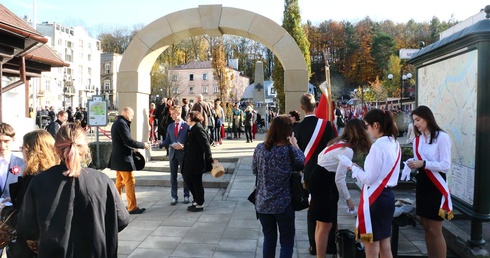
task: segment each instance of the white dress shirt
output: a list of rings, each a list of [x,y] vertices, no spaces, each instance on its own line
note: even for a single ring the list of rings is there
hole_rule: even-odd
[[[400,172],[400,160],[395,164],[399,154],[399,143],[392,137],[384,136],[379,138],[373,143],[367,156],[366,157],[363,169],[357,166],[353,166],[352,170],[357,172],[357,177],[359,181],[368,186],[370,186],[378,182],[380,182],[387,177],[394,165],[394,171],[387,184],[387,187],[393,187],[397,185]]]
[[[11,154],[9,154],[4,157],[0,157],[0,188],[3,192],[7,178],[9,166],[9,163],[11,158]]]
[[[331,150],[326,153],[325,154],[325,150],[331,146],[327,146],[324,150],[322,150],[318,156],[318,165],[321,166],[330,172],[335,173],[335,182],[340,196],[345,200],[351,199],[350,194],[346,184],[346,179],[347,167],[339,163],[338,155],[344,155],[352,160],[354,152],[350,147],[344,147],[338,148]],[[343,144],[345,142],[341,141],[339,143]]]
[[[429,144],[430,136],[426,139],[423,134],[420,137],[419,146],[418,150],[423,160],[427,161],[426,162],[425,168],[434,172],[441,172],[446,173],[450,171],[451,167],[451,140],[449,135],[443,131],[439,131],[439,133],[436,139],[434,139],[432,144]],[[415,153],[416,145],[414,140],[413,144],[414,154],[415,159],[418,159]]]

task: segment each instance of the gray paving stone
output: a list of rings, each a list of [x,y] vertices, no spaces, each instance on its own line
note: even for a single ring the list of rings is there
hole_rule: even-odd
[[[187,244],[182,243],[171,253],[172,257],[211,257],[213,256],[216,249],[216,245],[214,244],[197,244],[193,243]]]
[[[162,258],[171,257],[170,255],[173,253],[174,249],[152,249],[138,248],[128,256],[126,257],[129,258]]]
[[[257,240],[259,236],[261,233],[260,229],[256,228],[235,228],[227,227],[223,233],[221,237],[223,239],[235,239],[233,240],[240,239],[250,239]]]
[[[183,238],[181,237],[177,237],[157,236],[149,236],[138,246],[142,248],[153,249],[174,249],[182,242]]]
[[[238,239],[221,239],[218,244],[217,248],[216,249],[217,251],[221,251],[242,252],[247,252],[251,250],[255,250],[257,247],[257,241],[259,240]]]

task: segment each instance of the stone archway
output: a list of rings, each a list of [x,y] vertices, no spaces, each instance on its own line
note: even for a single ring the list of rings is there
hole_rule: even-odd
[[[265,17],[250,11],[218,5],[199,5],[198,7],[175,12],[162,17],[154,21],[142,29],[133,39],[124,54],[121,62],[117,78],[117,91],[119,95],[119,109],[129,106],[133,108],[135,112],[132,130],[132,135],[134,139],[146,141],[148,129],[148,97],[150,93],[150,74],[151,68],[156,59],[169,45],[177,43],[189,37],[207,34],[211,36],[220,36],[227,34],[245,37],[259,42],[273,51],[280,61],[284,69],[284,76],[286,99],[286,110],[298,109],[300,96],[308,90],[308,74],[305,60],[303,55],[295,41],[287,31],[275,22]]]

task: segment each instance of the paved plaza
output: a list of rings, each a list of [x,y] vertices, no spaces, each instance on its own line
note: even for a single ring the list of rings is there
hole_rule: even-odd
[[[221,161],[229,173],[217,179],[208,174],[204,174],[205,194],[204,212],[193,213],[187,211],[187,205],[180,203],[171,207],[169,168],[163,150],[151,150],[152,160],[148,162],[145,171],[134,172],[137,181],[136,186],[138,205],[148,209],[145,213],[138,215],[131,215],[131,221],[127,228],[119,233],[119,257],[142,257],[146,258],[161,257],[261,257],[263,239],[260,224],[256,219],[253,205],[246,200],[253,187],[255,179],[251,171],[251,167],[253,151],[257,143],[262,141],[265,135],[259,133],[255,142],[246,143],[244,138],[235,140],[224,140],[222,146],[212,147],[213,157]],[[400,227],[398,255],[402,257],[426,257],[426,249],[422,227],[418,223],[417,226]],[[306,210],[296,213],[296,228],[295,247],[293,257],[313,257],[308,252],[308,245],[306,226]],[[346,213],[346,206],[341,199],[339,205],[339,229],[354,229],[355,217]],[[469,222],[465,220],[456,221],[443,223],[458,231],[462,239],[469,239]],[[395,191],[396,198],[407,198],[414,200],[414,190],[403,188]],[[357,204],[359,199],[359,190],[352,183],[350,193]],[[103,172],[115,179],[115,172],[105,168]],[[183,200],[182,189],[179,187],[179,201]],[[447,257],[457,257],[454,253],[449,252]],[[489,233],[485,233],[484,238],[489,241]],[[487,222],[484,228],[488,228]]]

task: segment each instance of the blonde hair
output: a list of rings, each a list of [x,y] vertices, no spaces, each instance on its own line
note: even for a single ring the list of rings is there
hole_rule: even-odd
[[[54,147],[55,141],[49,132],[45,130],[39,129],[40,130],[35,130],[28,133],[23,136],[23,143],[22,148],[23,158],[26,165],[23,175],[35,175],[46,170],[59,163],[59,158],[56,152]]]
[[[64,175],[70,177],[78,177],[81,171],[82,165],[88,165],[91,161],[91,157],[90,150],[88,146],[84,129],[78,125],[74,123],[67,123],[62,126],[58,132],[55,144],[55,148],[62,161],[66,164],[68,170],[64,172]]]

